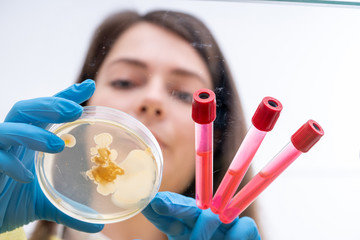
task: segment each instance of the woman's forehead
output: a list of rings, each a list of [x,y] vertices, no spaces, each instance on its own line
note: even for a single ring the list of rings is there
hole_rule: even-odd
[[[162,27],[152,24],[143,22],[134,25],[124,32],[116,41],[106,60],[109,65],[121,59],[128,59],[143,63],[146,67],[151,68],[161,67],[163,69],[167,67],[179,70],[180,69],[198,74],[201,78],[206,79],[211,82],[211,77],[205,62],[197,51],[193,48],[191,44],[172,32]]]

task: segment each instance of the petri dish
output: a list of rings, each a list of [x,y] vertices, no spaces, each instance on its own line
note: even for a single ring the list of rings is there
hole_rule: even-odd
[[[37,152],[35,158],[36,173],[41,189],[54,206],[69,216],[85,222],[106,224],[125,220],[141,212],[153,198],[159,189],[162,177],[163,159],[160,147],[152,133],[140,122],[128,114],[112,108],[96,106],[85,106],[83,113],[80,118],[72,122],[57,124],[51,124],[46,128],[64,140],[66,146],[62,152],[54,154],[41,152]]]

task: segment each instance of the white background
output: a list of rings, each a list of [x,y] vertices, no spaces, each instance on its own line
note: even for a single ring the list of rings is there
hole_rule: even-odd
[[[273,131],[267,135],[254,160],[253,167],[258,172],[289,140],[291,135],[309,119],[314,119],[325,129],[325,135],[313,149],[299,158],[258,198],[261,228],[264,240],[343,239],[360,239],[360,163],[359,159],[360,145],[360,8],[352,7],[253,1],[233,2],[181,1],[153,2],[123,1],[58,1],[0,1],[0,120],[4,119],[11,106],[18,100],[51,95],[73,83],[77,76],[94,29],[104,17],[111,13],[124,8],[136,9],[142,12],[155,8],[182,10],[194,14],[204,20],[214,33],[222,48],[236,80],[249,125],[251,117],[263,96],[273,96],[282,102],[284,109]]]

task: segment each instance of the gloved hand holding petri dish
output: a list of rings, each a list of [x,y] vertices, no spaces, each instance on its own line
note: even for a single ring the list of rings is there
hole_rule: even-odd
[[[64,139],[65,147],[62,152],[54,154],[38,152],[35,158],[36,171],[39,183],[45,195],[59,210],[74,218],[87,222],[105,224],[125,220],[141,212],[153,198],[159,189],[162,175],[163,159],[159,145],[150,131],[140,122],[126,113],[108,107],[86,106],[80,118],[73,122],[49,125],[46,129]]]

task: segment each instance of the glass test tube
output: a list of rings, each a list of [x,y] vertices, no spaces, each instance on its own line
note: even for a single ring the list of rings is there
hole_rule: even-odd
[[[282,109],[282,104],[277,99],[270,97],[264,97],[252,118],[252,125],[249,129],[243,141],[230,165],[213,198],[211,206],[211,210],[216,214],[220,214],[235,193],[248,169],[253,158],[264,138],[267,132],[272,130],[279,116]]]
[[[239,191],[226,207],[220,215],[220,220],[224,223],[230,223],[240,214],[258,197],[260,193],[270,185],[286,168],[304,152],[309,151],[312,146],[323,136],[324,132],[318,123],[312,120],[310,120],[302,126],[291,138],[291,142],[282,150],[275,157],[270,163],[265,167],[247,184]]]
[[[196,203],[199,208],[206,209],[210,207],[213,190],[213,180],[212,176],[213,168],[213,122],[216,116],[216,108],[215,93],[208,89],[200,89],[194,93],[193,97],[192,112],[192,117],[195,123],[195,146],[196,152],[195,175]]]

